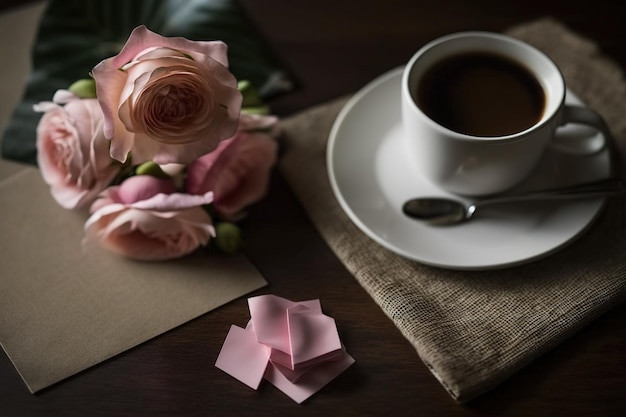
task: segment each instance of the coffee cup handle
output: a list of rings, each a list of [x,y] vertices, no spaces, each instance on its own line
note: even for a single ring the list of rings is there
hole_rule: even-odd
[[[562,109],[562,115],[561,124],[552,142],[552,146],[558,150],[567,153],[581,155],[591,155],[602,151],[607,147],[611,134],[610,130],[604,119],[599,114],[592,110],[583,106],[566,104]],[[569,133],[567,125],[570,124],[585,125],[589,127],[577,129],[575,133],[572,133],[571,126]]]

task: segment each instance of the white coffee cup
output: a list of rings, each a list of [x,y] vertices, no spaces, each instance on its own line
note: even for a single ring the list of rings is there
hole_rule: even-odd
[[[529,175],[549,146],[554,146],[565,152],[596,153],[606,146],[608,130],[602,117],[588,108],[565,104],[566,88],[562,74],[554,62],[536,48],[508,36],[487,32],[461,32],[439,38],[423,46],[408,62],[402,77],[402,121],[409,152],[421,175],[443,189],[453,193],[474,196],[488,195],[504,191],[516,185]],[[535,123],[521,131],[498,136],[483,136],[461,133],[444,126],[430,118],[417,103],[416,91],[426,72],[443,59],[463,53],[487,53],[502,56],[523,66],[540,84],[545,97],[543,111]],[[568,123],[579,123],[589,125],[605,133],[585,143],[569,143],[555,134],[556,128]]]

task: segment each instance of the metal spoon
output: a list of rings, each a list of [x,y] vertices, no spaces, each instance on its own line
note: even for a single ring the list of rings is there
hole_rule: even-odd
[[[604,180],[557,189],[498,197],[476,201],[472,203],[465,203],[454,199],[435,197],[422,197],[409,200],[402,207],[403,211],[407,216],[435,225],[451,225],[463,222],[472,218],[480,208],[489,205],[539,200],[555,200],[578,199],[619,195],[626,193],[626,186],[623,180],[616,178],[610,178]]]

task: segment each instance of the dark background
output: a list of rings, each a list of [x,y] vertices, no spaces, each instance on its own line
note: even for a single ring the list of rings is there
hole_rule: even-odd
[[[243,224],[247,239],[246,253],[271,284],[257,293],[274,293],[294,300],[320,298],[325,312],[336,319],[342,338],[356,364],[300,407],[268,383],[255,392],[214,367],[214,363],[230,324],[243,324],[249,319],[245,297],[235,301],[35,395],[30,394],[6,356],[0,352],[0,416],[199,416],[203,415],[300,416],[379,416],[383,415],[460,416],[489,415],[526,416],[626,416],[626,305],[615,308],[490,392],[464,406],[455,403],[425,367],[408,342],[344,268],[317,233],[279,173],[275,171],[267,198],[255,206]],[[585,2],[551,1],[440,0],[433,2],[409,0],[370,2],[351,0],[244,0],[239,3],[270,46],[297,81],[297,90],[270,100],[274,114],[286,117],[317,103],[355,91],[384,71],[403,64],[422,44],[444,33],[469,29],[503,31],[516,24],[549,15],[598,44],[604,53],[624,68],[626,64],[626,6],[615,1],[601,0]]]

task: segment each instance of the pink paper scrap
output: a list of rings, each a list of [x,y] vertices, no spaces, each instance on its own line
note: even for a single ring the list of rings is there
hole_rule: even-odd
[[[257,389],[263,377],[299,404],[303,402],[340,374],[356,361],[346,352],[340,340],[334,319],[322,313],[320,301],[316,299],[299,302],[295,302],[274,295],[268,294],[247,299],[251,317],[245,329],[232,325],[216,361],[217,367],[252,388]]]
[[[229,374],[254,389],[258,389],[265,372],[269,358],[270,350],[263,345],[257,343],[254,332],[248,331],[237,326],[232,325],[216,361],[215,366]]]

